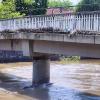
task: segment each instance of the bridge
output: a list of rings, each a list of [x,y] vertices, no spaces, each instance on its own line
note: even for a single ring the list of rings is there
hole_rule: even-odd
[[[22,56],[27,57],[31,57],[33,60],[33,84],[39,84],[48,83],[50,79],[50,71],[49,56],[52,54],[61,54],[71,56],[80,56],[87,57],[100,58],[100,13],[98,12],[87,12],[85,13],[70,13],[62,15],[63,14],[58,15],[54,15],[46,16],[45,15],[39,16],[32,16],[19,18],[9,19],[1,19],[0,22],[0,55],[1,53],[0,59],[4,56],[8,58],[10,57],[14,58],[16,54],[20,59]],[[3,54],[2,52],[4,52],[4,55]],[[10,53],[13,52],[13,54]]]

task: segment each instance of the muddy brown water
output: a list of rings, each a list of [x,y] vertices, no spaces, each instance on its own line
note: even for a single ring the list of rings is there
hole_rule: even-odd
[[[100,60],[87,60],[83,61],[79,61],[81,62],[67,64],[51,63],[51,80],[50,80],[53,84],[49,86],[44,85],[37,88],[25,88],[23,87],[31,86],[32,76],[32,63],[22,63],[4,64],[0,64],[0,100],[100,100]]]

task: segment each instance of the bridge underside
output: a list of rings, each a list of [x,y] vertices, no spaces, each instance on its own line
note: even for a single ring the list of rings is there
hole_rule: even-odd
[[[96,58],[100,58],[100,45],[96,44],[92,44],[78,43],[70,43],[66,42],[68,43],[62,42],[58,42],[44,41],[34,41],[33,44],[34,52],[42,53],[53,54],[61,54],[71,56],[76,56],[89,57]]]
[[[62,54],[68,56],[80,56],[85,57],[100,58],[100,46],[99,44],[89,43],[77,43],[73,42],[55,41],[39,40],[0,40],[0,60],[3,57],[8,57],[8,59],[11,55],[13,58],[14,56],[19,57],[20,57],[20,58],[24,56],[25,57],[29,57],[33,55],[35,54],[33,53],[37,53],[50,54],[48,55],[55,54]]]

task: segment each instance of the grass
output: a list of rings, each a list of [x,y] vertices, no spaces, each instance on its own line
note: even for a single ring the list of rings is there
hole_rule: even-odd
[[[78,56],[73,56],[71,57],[62,57],[59,63],[62,64],[63,64],[76,63],[78,63],[80,61],[80,57]]]

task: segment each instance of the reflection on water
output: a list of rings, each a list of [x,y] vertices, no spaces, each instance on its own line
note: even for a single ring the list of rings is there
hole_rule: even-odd
[[[100,100],[100,61],[98,60],[91,60],[89,61],[82,61],[76,64],[68,64],[64,65],[51,63],[51,82],[54,83],[53,85],[49,86],[41,86],[37,88],[30,88],[22,89],[26,86],[30,86],[31,85],[32,73],[32,67],[31,63],[26,65],[26,63],[22,65],[25,67],[23,67],[19,64],[10,64],[5,65],[6,67],[0,69],[0,100]],[[10,68],[6,66],[13,66],[15,66]],[[0,65],[0,67],[4,66],[4,65]],[[27,66],[24,66],[25,65]]]

